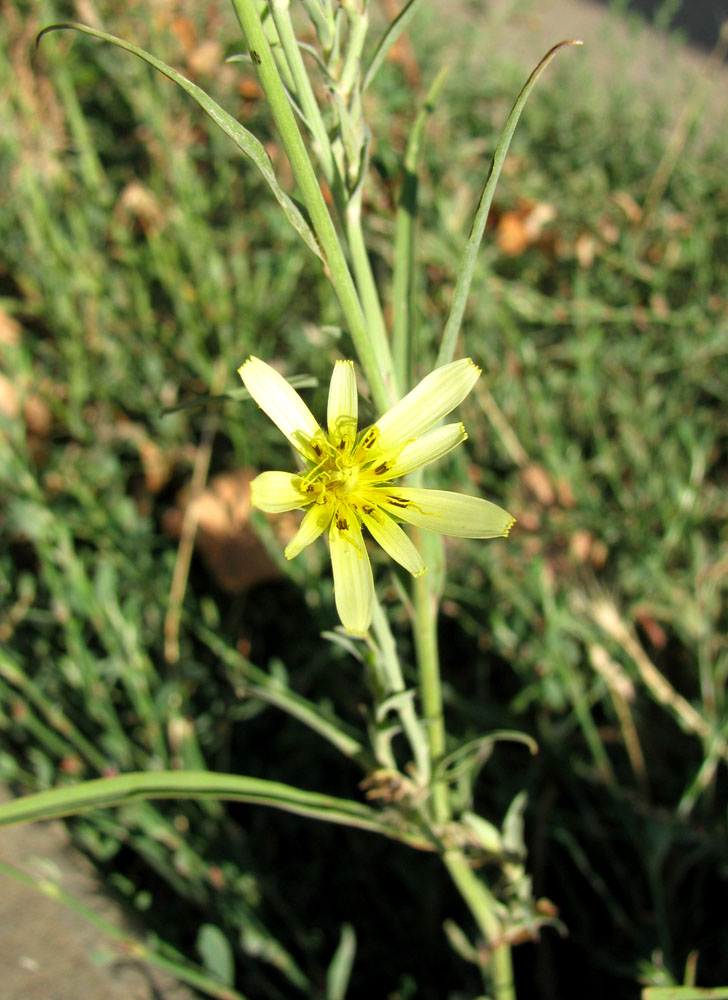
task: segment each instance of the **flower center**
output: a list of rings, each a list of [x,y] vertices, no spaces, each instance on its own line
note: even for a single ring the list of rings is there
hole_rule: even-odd
[[[301,480],[301,489],[305,496],[316,503],[322,504],[351,497],[359,487],[362,464],[353,453],[354,437],[350,440],[337,436],[337,440],[333,441],[326,435],[322,434],[310,440],[310,449],[320,459]]]
[[[336,471],[329,485],[329,489],[338,497],[344,497],[353,493],[356,489],[359,483],[359,466],[346,463],[339,459],[336,463]]]

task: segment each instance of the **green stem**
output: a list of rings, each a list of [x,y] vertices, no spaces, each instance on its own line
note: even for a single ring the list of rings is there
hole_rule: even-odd
[[[307,73],[289,14],[290,0],[271,0],[270,7],[281,44],[295,84],[295,93],[310,129],[314,144],[314,150],[319,161],[326,181],[332,191],[336,185],[335,174],[336,168],[326,128]]]
[[[405,692],[406,689],[394,638],[392,634],[389,621],[378,599],[375,598],[373,621],[372,627],[377,640],[388,695]],[[397,709],[402,726],[411,748],[417,772],[418,781],[425,787],[430,778],[431,770],[428,746],[415,710],[413,700],[410,698],[400,703]]]
[[[266,17],[268,3],[264,0],[256,0],[258,10],[263,28],[274,58],[282,81],[285,87],[292,96],[296,94],[296,84],[284,50],[275,19]]]
[[[369,329],[345,256],[274,60],[253,0],[232,0],[234,8],[249,47],[263,89],[289,160],[295,179],[307,208],[324,258],[325,267],[340,303],[359,359],[370,386],[375,404],[381,413],[388,409],[395,395],[395,380],[389,344],[376,329]]]
[[[340,95],[347,103],[353,89],[360,70],[362,52],[368,29],[368,15],[362,4],[362,10],[347,9],[350,31],[345,59],[337,87]]]
[[[502,939],[502,924],[497,914],[497,902],[483,882],[477,876],[460,850],[453,850],[445,852],[444,861],[453,881],[467,905],[486,941],[490,946],[490,959],[488,966],[495,1000],[516,1000],[510,945]]]
[[[377,341],[383,344],[387,338],[386,327],[374,278],[361,227],[361,190],[357,191],[347,204],[343,180],[334,156],[329,138],[301,53],[289,13],[290,0],[271,0],[271,10],[279,37],[295,84],[296,95],[311,131],[316,155],[320,163],[324,178],[330,189],[346,231],[347,241],[357,289],[369,331],[375,329]],[[399,396],[398,386],[394,386],[394,397]]]
[[[414,580],[415,627],[414,632],[423,715],[426,726],[432,765],[436,765],[445,753],[446,739],[437,635],[438,599],[426,574]],[[503,939],[503,928],[497,912],[497,901],[482,880],[476,875],[462,851],[458,849],[450,849],[445,852],[443,860],[453,881],[469,909],[491,950],[489,962],[484,963],[492,979],[494,1000],[515,1000],[510,947]],[[439,825],[446,825],[453,818],[448,785],[443,779],[432,783],[432,809],[435,822]]]
[[[374,332],[378,342],[388,343],[386,327],[379,296],[363,234],[361,223],[361,187],[350,200],[345,210],[345,225],[348,244],[357,287],[369,329]],[[392,382],[394,399],[401,398],[402,384],[393,368]]]
[[[415,619],[414,636],[420,684],[420,694],[430,756],[431,766],[435,766],[445,753],[446,741],[437,637],[437,602],[432,593],[426,574],[414,579],[414,599]],[[447,785],[442,779],[433,783],[432,792],[433,817],[438,824],[445,824],[452,818]]]

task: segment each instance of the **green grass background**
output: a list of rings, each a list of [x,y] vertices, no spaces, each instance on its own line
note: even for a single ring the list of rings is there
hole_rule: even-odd
[[[613,37],[609,85],[592,73],[587,52],[567,53],[534,93],[514,140],[466,317],[462,349],[484,369],[481,383],[462,411],[471,439],[442,470],[443,486],[480,491],[520,517],[507,542],[452,544],[442,626],[448,724],[454,740],[510,726],[538,739],[539,755],[506,745],[495,750],[478,783],[478,806],[495,823],[521,788],[529,791],[526,831],[534,893],[558,905],[568,936],[551,931],[516,950],[517,977],[524,997],[639,996],[639,975],[656,984],[680,977],[689,951],[699,949],[698,982],[727,982],[725,900],[728,859],[725,820],[727,502],[728,164],[725,108],[668,99],[653,78],[640,91],[620,67],[632,58]],[[181,94],[127,54],[69,35],[50,37],[33,53],[35,31],[58,18],[98,14],[105,28],[135,41],[188,73],[265,142],[288,179],[249,66],[223,61],[244,47],[225,3],[37,4],[5,1],[0,24],[0,172],[0,348],[2,361],[0,447],[0,774],[20,791],[120,770],[198,766],[249,773],[350,796],[359,776],[300,726],[243,694],[235,648],[362,730],[366,691],[356,659],[318,636],[336,621],[323,552],[306,552],[283,578],[231,595],[196,555],[185,594],[178,663],[164,662],[163,629],[178,541],[168,526],[205,434],[214,427],[210,472],[286,466],[286,447],[261,412],[239,399],[236,369],[250,351],[326,384],[333,360],[350,352],[334,300],[311,255],[287,226],[257,173]],[[326,972],[344,922],[354,926],[359,944],[348,998],[474,997],[477,973],[449,950],[440,926],[447,915],[470,927],[436,861],[371,837],[245,807],[140,803],[75,819],[73,835],[152,934],[197,961],[201,925],[218,927],[235,961],[235,985],[249,997],[324,997]],[[427,133],[418,240],[418,341],[422,375],[435,353],[464,240],[495,139],[524,77],[523,64],[432,7],[411,33],[421,82],[405,59],[385,66],[366,103],[375,138],[367,198],[369,243],[384,301],[388,304],[394,217],[407,126],[445,51],[459,53]],[[539,237],[517,255],[504,254],[495,223],[543,203],[553,210]],[[683,107],[692,108],[683,149],[650,216],[639,216]],[[306,394],[322,413],[324,388]],[[403,618],[396,621],[407,659],[408,635]],[[202,958],[213,971],[223,968],[204,946]]]

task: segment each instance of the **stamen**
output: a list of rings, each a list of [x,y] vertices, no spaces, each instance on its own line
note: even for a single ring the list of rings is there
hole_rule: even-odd
[[[320,475],[324,475],[323,470],[326,463],[326,459],[324,459],[310,470],[302,479],[302,484],[305,489],[305,485],[317,479]]]
[[[374,445],[379,435],[379,430],[376,425],[372,425],[364,431],[359,446],[359,450],[370,450]]]

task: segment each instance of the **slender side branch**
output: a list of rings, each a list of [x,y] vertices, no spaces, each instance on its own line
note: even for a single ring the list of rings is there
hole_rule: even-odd
[[[397,211],[392,292],[393,304],[393,352],[396,375],[401,386],[406,389],[410,386],[413,331],[413,327],[414,239],[417,212],[418,174],[425,125],[447,76],[448,67],[443,67],[438,73],[412,126],[404,159],[404,175]]]
[[[368,328],[357,292],[341,245],[267,41],[254,0],[232,0],[239,21],[275,122],[322,250],[325,267],[341,305],[360,361],[368,380],[376,406],[383,412],[390,406],[395,394],[394,370],[388,342],[375,331]]]
[[[497,143],[489,173],[474,220],[470,236],[466,245],[458,275],[450,312],[445,328],[437,361],[438,366],[446,364],[453,359],[457,340],[466,306],[477,254],[484,232],[493,196],[510,143],[529,95],[542,73],[560,49],[566,46],[583,45],[582,40],[565,40],[554,46],[537,65],[517,98]]]

